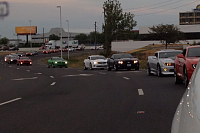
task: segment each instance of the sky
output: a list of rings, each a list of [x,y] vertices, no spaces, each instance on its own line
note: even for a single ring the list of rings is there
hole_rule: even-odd
[[[88,33],[95,30],[95,20],[97,23],[97,31],[101,32],[102,23],[104,23],[103,9],[103,5],[106,0],[4,0],[0,0],[0,15],[5,13],[6,11],[5,5],[1,3],[5,1],[9,4],[9,15],[5,17],[0,17],[0,38],[5,37],[12,39],[16,39],[15,27],[26,26],[37,26],[37,34],[43,34],[43,27],[45,33],[50,31],[51,28],[60,27],[60,8],[57,8],[57,6],[61,6],[61,10],[62,26],[68,32],[68,24],[66,20],[69,20],[69,31],[79,33]],[[196,8],[197,5],[200,4],[200,0],[119,0],[119,1],[124,12],[130,12],[135,15],[134,19],[137,23],[137,26],[133,29],[138,30],[140,26],[151,26],[161,24],[170,24],[179,25],[179,12],[191,11]],[[24,40],[24,35],[19,38]]]

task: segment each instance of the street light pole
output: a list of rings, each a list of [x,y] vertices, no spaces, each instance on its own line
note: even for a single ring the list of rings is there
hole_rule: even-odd
[[[61,59],[62,57],[62,25],[61,12],[61,6],[57,6],[57,8],[60,8],[60,27],[61,37],[60,41],[61,39]]]
[[[68,45],[67,43],[68,51],[68,60],[69,58],[69,20],[65,20],[68,22]]]
[[[32,49],[32,44],[31,31],[31,22],[33,21],[29,20],[30,24],[30,45]]]

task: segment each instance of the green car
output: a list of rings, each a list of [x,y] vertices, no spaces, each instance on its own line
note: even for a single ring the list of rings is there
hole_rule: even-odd
[[[60,57],[52,57],[52,58],[48,60],[48,64],[47,66],[49,69],[51,65],[52,68],[58,67],[56,66],[60,67],[64,67],[67,68],[68,67],[67,62],[67,61]]]

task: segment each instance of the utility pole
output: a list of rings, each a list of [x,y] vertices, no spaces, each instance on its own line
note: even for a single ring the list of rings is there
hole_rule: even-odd
[[[95,51],[96,49],[96,20],[95,22]]]
[[[43,30],[43,44],[45,44],[44,37],[44,27]]]
[[[105,51],[107,55],[108,46],[107,41],[107,26],[105,18],[105,8],[103,8],[104,10],[103,14],[104,12],[104,29],[105,39],[104,46],[105,50],[104,53]]]

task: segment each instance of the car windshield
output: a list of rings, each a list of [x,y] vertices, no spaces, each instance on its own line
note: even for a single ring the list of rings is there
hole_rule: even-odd
[[[19,59],[23,60],[29,60],[29,58],[27,57],[24,57]]]
[[[188,51],[187,57],[200,57],[200,47],[196,47],[192,48],[189,48]]]
[[[97,56],[95,57],[91,57],[91,60],[102,59],[107,59],[103,56]]]
[[[127,58],[132,58],[134,57],[130,54],[116,54],[118,55],[114,55],[114,59]]]
[[[176,57],[177,55],[183,53],[180,51],[176,51],[178,52],[160,52],[159,54],[159,58],[163,58]]]
[[[65,60],[63,58],[57,57],[53,57],[52,60]]]

